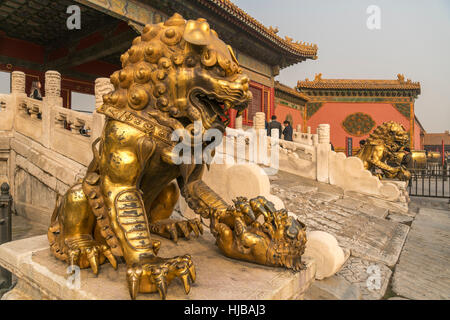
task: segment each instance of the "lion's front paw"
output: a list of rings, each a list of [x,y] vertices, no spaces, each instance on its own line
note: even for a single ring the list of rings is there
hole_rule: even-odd
[[[174,278],[180,278],[183,284],[186,294],[190,293],[191,283],[195,282],[196,278],[195,268],[190,255],[185,255],[172,258],[162,258],[154,257],[154,261],[142,264],[136,264],[128,268],[127,275],[127,280],[131,298],[134,300],[139,292],[146,293],[159,292],[161,299],[166,299],[168,285]]]
[[[211,221],[214,236],[220,249],[226,256],[265,265],[278,266],[283,266],[297,271],[304,268],[301,258],[305,248],[306,240],[306,226],[299,221],[289,216],[284,209],[276,210],[273,204],[263,197],[259,197],[249,200],[243,197],[239,197],[234,202],[235,206],[227,210],[226,214],[219,212],[214,212]],[[232,226],[229,221],[222,223],[225,219],[229,220],[231,216],[235,220]],[[256,221],[261,215],[265,218],[263,223]]]
[[[178,221],[169,219],[165,220],[159,221],[150,225],[150,232],[157,234],[177,242],[179,237],[183,237],[189,240],[192,232],[197,238],[201,234],[203,234],[203,227],[199,219],[194,219]]]
[[[98,274],[99,265],[103,264],[106,259],[110,262],[114,269],[117,269],[117,262],[109,247],[107,245],[101,244],[96,241],[89,235],[81,235],[80,237],[67,239],[65,241],[67,248],[68,263],[72,265],[76,265],[82,268],[91,268],[94,274]]]

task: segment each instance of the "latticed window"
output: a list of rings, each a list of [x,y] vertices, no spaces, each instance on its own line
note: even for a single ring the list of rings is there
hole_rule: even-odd
[[[266,115],[266,117],[269,113],[269,93],[268,91],[264,91],[263,107],[264,105],[263,111]]]
[[[253,96],[253,98],[249,104],[248,106],[247,117],[248,120],[252,121],[254,116],[255,116],[256,112],[261,112],[262,110],[262,89],[250,86],[249,90],[250,90]]]

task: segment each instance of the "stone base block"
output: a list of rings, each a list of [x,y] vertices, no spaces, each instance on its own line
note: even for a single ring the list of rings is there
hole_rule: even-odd
[[[211,234],[206,233],[200,238],[187,241],[182,239],[176,244],[166,239],[156,238],[161,239],[162,245],[159,256],[168,257],[190,253],[197,270],[197,281],[193,284],[190,294],[186,295],[180,280],[174,280],[169,287],[167,299],[196,299],[200,300],[216,299],[220,300],[303,299],[304,294],[314,280],[315,274],[315,264],[310,260],[306,262],[307,269],[297,273],[281,268],[273,268],[234,260],[223,256],[214,244],[214,239]],[[107,264],[102,265],[98,276],[94,275],[91,270],[86,269],[79,271],[79,289],[76,281],[70,281],[75,277],[68,274],[68,265],[56,259],[50,253],[46,236],[38,236],[30,238],[7,243],[0,246],[0,265],[12,272],[18,279],[15,289],[5,294],[1,299],[102,299],[111,300],[130,299],[126,282],[126,267],[124,263],[120,264],[117,271]],[[146,300],[160,299],[157,293],[150,294],[139,294],[137,299]]]

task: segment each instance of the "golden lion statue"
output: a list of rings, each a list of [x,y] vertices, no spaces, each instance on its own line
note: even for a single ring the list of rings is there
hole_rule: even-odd
[[[408,145],[409,137],[402,125],[393,121],[389,121],[384,123],[376,128],[367,139],[365,143],[359,151],[357,155],[363,162],[365,168],[380,178],[385,178],[402,180],[407,181],[411,179],[411,173],[403,166],[398,162],[398,153],[403,153],[404,148]],[[398,163],[398,166],[391,166],[387,164],[388,162],[393,163]]]
[[[306,243],[305,226],[282,210],[277,211],[272,203],[261,197],[250,199],[239,197],[231,207],[201,181],[204,164],[174,164],[173,150],[178,142],[172,141],[172,133],[181,128],[193,136],[197,134],[193,123],[201,120],[202,132],[212,128],[220,130],[221,137],[229,120],[227,110],[234,107],[241,114],[251,98],[248,76],[243,75],[232,49],[223,42],[204,19],[186,21],[177,13],[163,23],[145,26],[141,35],[134,40],[131,48],[121,56],[122,69],[112,74],[110,78],[115,90],[103,97],[103,104],[97,111],[107,116],[101,137],[93,143],[93,157],[84,179],[70,188],[65,195],[57,200],[48,233],[51,252],[59,259],[82,268],[91,268],[96,275],[101,264],[107,260],[117,269],[117,257],[122,256],[127,266],[127,279],[131,298],[135,299],[139,292],[159,292],[162,299],[166,297],[168,284],[175,278],[181,279],[187,294],[196,277],[194,265],[189,255],[167,258],[157,257],[161,242],[151,238],[150,233],[161,235],[176,241],[181,237],[189,238],[192,233],[197,236],[204,231],[199,219],[179,221],[169,219],[180,193],[195,212],[210,220],[210,227],[219,248],[226,256],[271,266],[282,266],[298,270],[303,267],[301,259]],[[206,147],[212,142],[202,142],[202,148]],[[259,215],[264,217],[258,222]]]

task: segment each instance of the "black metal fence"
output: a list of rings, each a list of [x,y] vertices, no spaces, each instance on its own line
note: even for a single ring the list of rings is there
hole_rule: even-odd
[[[11,189],[7,183],[2,183],[0,190],[0,244],[12,241],[12,198],[9,191]],[[10,272],[5,269],[0,267],[0,289],[5,288],[9,288],[12,283],[12,276]]]
[[[438,198],[450,198],[450,171],[448,167],[440,165],[434,166],[429,166],[425,169],[408,169],[411,173],[411,179],[408,186],[409,195],[412,196],[431,197]]]

